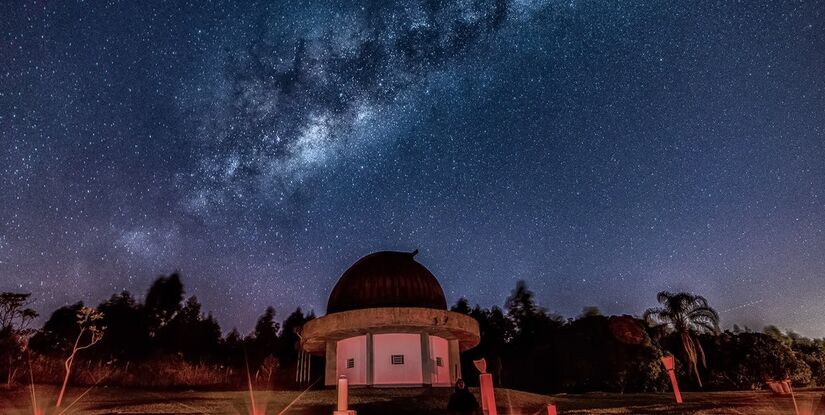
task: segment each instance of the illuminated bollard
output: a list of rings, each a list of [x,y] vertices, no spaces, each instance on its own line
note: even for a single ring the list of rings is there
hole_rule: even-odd
[[[348,382],[347,377],[343,375],[339,377],[337,387],[337,410],[333,412],[333,415],[355,415],[356,411],[352,410],[348,410]]]
[[[348,408],[348,381],[345,376],[341,376],[338,380],[338,396],[337,411],[346,411]]]
[[[679,405],[683,403],[680,391],[678,385],[675,373],[675,361],[673,356],[665,356],[661,358],[661,359],[669,375],[673,389],[676,401]]]
[[[547,415],[557,415],[557,409],[555,405],[553,404],[547,404]]]
[[[482,410],[485,415],[497,415],[497,409],[496,407],[492,375],[486,372],[486,361],[484,358],[472,361],[480,373],[480,387]]]
[[[497,415],[492,375],[488,373],[480,374],[480,385],[482,405],[482,409],[485,415]]]

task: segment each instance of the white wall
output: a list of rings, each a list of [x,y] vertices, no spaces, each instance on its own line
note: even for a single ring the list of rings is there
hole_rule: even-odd
[[[366,336],[362,335],[338,341],[336,347],[336,371],[338,376],[345,375],[348,379],[348,383],[354,385],[363,385],[367,383],[367,351],[366,347],[367,343]],[[346,364],[349,358],[355,359],[355,363],[354,368],[347,369]]]
[[[429,336],[429,341],[430,359],[429,366],[432,372],[432,385],[451,385],[450,372],[450,365],[448,341],[445,339],[435,336]],[[436,358],[441,358],[443,365],[438,367]]]
[[[423,384],[421,345],[421,338],[419,334],[410,334],[393,333],[389,334],[373,334],[373,384]],[[392,365],[391,360],[391,355],[404,355],[404,365]]]

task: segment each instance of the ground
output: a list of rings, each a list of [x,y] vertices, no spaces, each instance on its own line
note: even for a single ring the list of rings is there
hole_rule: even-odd
[[[672,394],[614,394],[594,393],[575,395],[560,394],[547,396],[499,388],[496,395],[499,414],[513,414],[532,415],[546,414],[546,403],[557,404],[559,414],[730,414],[741,415],[794,414],[793,404],[790,397],[777,397],[768,392],[736,392],[684,393],[685,405],[674,405]],[[141,414],[145,415],[188,414],[250,415],[249,392],[201,392],[193,391],[163,392],[99,387],[91,390],[70,389],[63,408],[77,400],[64,414],[102,415],[107,414]],[[351,409],[357,410],[359,415],[396,414],[446,414],[445,408],[450,389],[369,389],[351,390]],[[310,415],[331,414],[335,400],[335,390],[317,390],[304,393],[287,391],[254,393],[258,414],[301,414]],[[0,390],[0,414],[19,415],[32,414],[30,389]],[[801,415],[811,415],[822,394],[821,390],[798,391],[797,398]],[[57,388],[39,385],[35,390],[41,408],[49,409]],[[50,415],[56,415],[60,412],[46,411]]]

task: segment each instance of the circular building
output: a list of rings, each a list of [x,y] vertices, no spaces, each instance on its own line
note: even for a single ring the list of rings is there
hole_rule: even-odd
[[[476,346],[480,340],[478,323],[467,315],[449,311],[442,288],[431,272],[413,258],[417,253],[382,251],[365,256],[345,271],[333,289],[328,301],[326,315],[308,322],[302,327],[302,350],[319,355],[325,355],[325,385],[334,385],[338,376],[345,375],[351,385],[378,386],[448,386],[453,384],[461,374],[459,353]]]

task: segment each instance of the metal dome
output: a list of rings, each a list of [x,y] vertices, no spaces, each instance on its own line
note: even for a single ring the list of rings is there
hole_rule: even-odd
[[[345,311],[384,307],[415,307],[447,310],[447,305],[443,290],[436,278],[427,268],[414,260],[417,250],[411,253],[406,252],[384,251],[373,253],[362,258],[345,271],[331,292],[327,306],[327,314]]]

